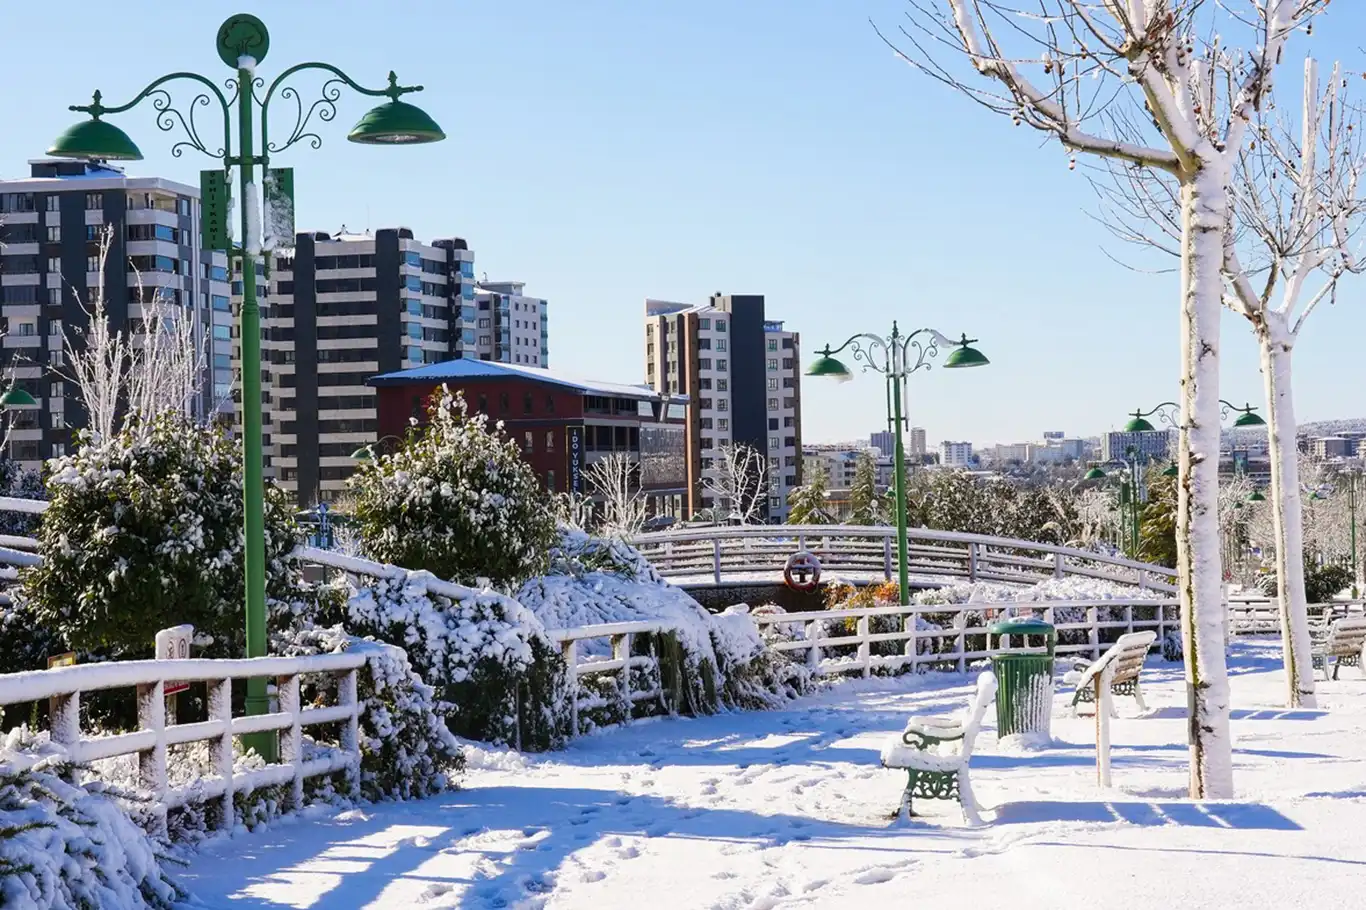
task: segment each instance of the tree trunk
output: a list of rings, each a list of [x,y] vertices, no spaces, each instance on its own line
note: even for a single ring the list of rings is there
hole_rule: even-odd
[[[1278,599],[1289,707],[1316,707],[1315,686],[1308,624],[1303,555],[1303,524],[1291,373],[1293,340],[1283,314],[1268,312],[1263,323],[1257,327],[1266,394],[1271,480],[1270,502],[1273,518]]]
[[[1218,354],[1222,288],[1221,270],[1227,201],[1223,169],[1215,158],[1182,184],[1181,423],[1179,453],[1180,475],[1176,532],[1177,564],[1190,725],[1190,798],[1231,798],[1233,794],[1228,682],[1224,643],[1224,613],[1217,504],[1220,425]]]

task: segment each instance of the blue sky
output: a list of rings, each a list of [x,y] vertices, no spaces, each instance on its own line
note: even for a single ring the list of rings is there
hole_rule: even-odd
[[[1127,410],[1176,395],[1176,277],[1129,272],[1101,254],[1115,243],[1091,219],[1093,193],[1056,145],[983,111],[899,63],[876,37],[867,19],[895,29],[905,7],[901,0],[580,0],[446,0],[442,2],[159,3],[125,0],[54,18],[43,5],[7,5],[2,25],[11,39],[0,61],[0,175],[17,176],[74,117],[64,109],[100,87],[107,103],[121,103],[159,74],[186,68],[226,78],[212,46],[217,25],[233,11],[255,12],[270,26],[272,43],[262,76],[312,58],[337,64],[363,84],[380,86],[390,68],[428,89],[416,98],[451,137],[434,146],[377,150],[346,143],[344,133],[369,105],[346,96],[319,152],[296,146],[273,163],[295,167],[299,226],[326,230],[407,225],[423,237],[463,235],[476,251],[476,269],[550,299],[551,366],[586,378],[643,380],[640,317],[645,296],[697,302],[713,291],[766,294],[770,314],[800,331],[806,352],[860,330],[886,333],[892,320],[975,336],[993,364],[984,370],[923,372],[912,380],[910,411],[932,440],[1014,441],[1052,429],[1089,434],[1118,426]],[[1366,416],[1352,369],[1366,322],[1362,284],[1355,283],[1312,319],[1296,351],[1300,419]],[[807,440],[854,438],[884,427],[882,384],[866,375],[847,385],[804,384],[804,429]],[[1262,397],[1255,344],[1241,321],[1225,316],[1223,397],[1257,403]],[[172,156],[148,109],[118,118],[148,156],[129,171],[195,181],[206,160]],[[1364,68],[1357,42],[1366,14],[1333,8],[1310,39],[1293,42],[1286,59],[1298,62],[1307,50]],[[297,80],[306,95],[321,83]]]

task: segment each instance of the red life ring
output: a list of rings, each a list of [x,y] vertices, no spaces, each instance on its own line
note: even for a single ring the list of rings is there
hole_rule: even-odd
[[[811,552],[803,550],[793,554],[786,562],[784,572],[784,581],[789,588],[799,591],[811,591],[819,585],[821,572],[821,565],[819,559]]]

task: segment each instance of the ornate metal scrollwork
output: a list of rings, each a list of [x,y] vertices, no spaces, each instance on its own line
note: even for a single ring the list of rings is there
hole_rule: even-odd
[[[188,105],[188,116],[173,106],[172,97],[167,90],[158,88],[151,91],[148,96],[156,113],[155,122],[158,128],[166,132],[172,132],[178,126],[188,137],[173,144],[170,151],[173,157],[181,157],[187,147],[213,157],[223,157],[225,150],[221,145],[215,150],[210,150],[201,139],[195,113],[199,108],[209,106],[213,100],[206,92],[195,95]]]
[[[347,84],[347,80],[340,78],[332,78],[325,82],[320,91],[320,97],[305,110],[301,94],[293,86],[286,86],[280,90],[280,97],[294,101],[296,109],[296,122],[287,139],[283,143],[268,142],[266,149],[267,153],[278,153],[301,141],[307,140],[311,148],[318,149],[323,143],[320,135],[308,129],[308,125],[315,115],[319,121],[330,122],[336,117],[337,109],[336,104],[341,97],[341,87]]]

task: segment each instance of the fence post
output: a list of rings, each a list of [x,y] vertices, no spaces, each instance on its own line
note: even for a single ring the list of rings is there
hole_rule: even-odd
[[[966,650],[965,635],[967,615],[965,610],[960,610],[956,615],[953,621],[953,627],[959,632],[955,637],[956,649],[958,657],[956,662],[957,672],[961,674],[966,672]]]
[[[870,632],[870,618],[866,614],[858,618],[856,624],[856,634],[858,642],[858,657],[862,670],[862,676],[867,679],[871,674],[871,644],[868,639]]]
[[[1098,610],[1096,606],[1092,605],[1087,607],[1088,637],[1092,659],[1097,661],[1100,656],[1100,640],[1098,622]]]
[[[1134,608],[1132,604],[1129,604],[1124,607],[1127,626],[1127,633],[1133,633],[1135,630],[1134,625],[1133,612]]]
[[[968,581],[975,583],[977,580],[978,564],[978,545],[974,542],[969,542],[968,547]]]
[[[1064,554],[1060,552],[1053,553],[1054,571],[1054,577],[1060,579],[1065,576],[1065,568],[1066,558]]]
[[[915,607],[911,606],[908,613],[902,613],[903,625],[903,631],[908,633],[903,652],[909,659],[908,664],[910,674],[917,673],[918,651],[918,614]]]
[[[883,537],[884,543],[883,547],[884,553],[884,578],[886,582],[891,582],[893,575],[893,570],[892,541],[889,533]]]
[[[577,737],[579,733],[579,694],[577,649],[577,640],[569,639],[561,642],[562,655],[568,671],[570,695],[570,701],[571,737]]]
[[[1148,575],[1145,570],[1139,569],[1137,576],[1137,585],[1140,592],[1146,591],[1148,587]]]
[[[218,826],[220,830],[231,831],[235,825],[234,794],[234,759],[233,748],[231,678],[208,681],[208,718],[219,722],[222,726],[222,733],[208,744],[215,771],[223,782],[223,792],[219,799],[219,811]]]
[[[631,694],[630,671],[631,647],[632,637],[630,633],[610,636],[613,659],[622,661],[619,679],[619,690],[626,712],[623,722],[629,724],[633,718],[633,703]]]
[[[341,746],[353,761],[346,776],[351,798],[360,798],[361,764],[362,759],[360,749],[359,724],[361,707],[358,696],[358,669],[351,669],[343,674],[338,682],[338,704],[347,706],[351,708],[350,716],[342,727],[341,738]]]
[[[713,539],[714,580],[716,584],[720,585],[722,576],[721,568],[722,562],[722,552],[721,539],[718,537]]]
[[[79,747],[81,738],[80,729],[80,696],[79,691],[55,696],[51,699],[50,740],[66,749],[73,760],[80,762]]]
[[[138,753],[140,787],[153,794],[156,834],[166,835],[166,817],[164,807],[164,797],[167,785],[167,748],[165,736],[166,706],[164,691],[164,681],[159,680],[153,683],[139,684],[136,689],[138,728],[154,732],[155,742],[150,750]]]
[[[820,632],[822,627],[820,621],[816,620],[805,624],[805,634],[810,644],[807,654],[807,661],[808,667],[812,674],[817,676],[821,675],[821,650],[817,642],[820,636]]]
[[[299,675],[277,676],[277,689],[280,712],[290,716],[290,724],[279,732],[280,763],[292,766],[293,776],[286,799],[287,807],[295,811],[303,807],[303,761],[301,719],[300,684]]]

